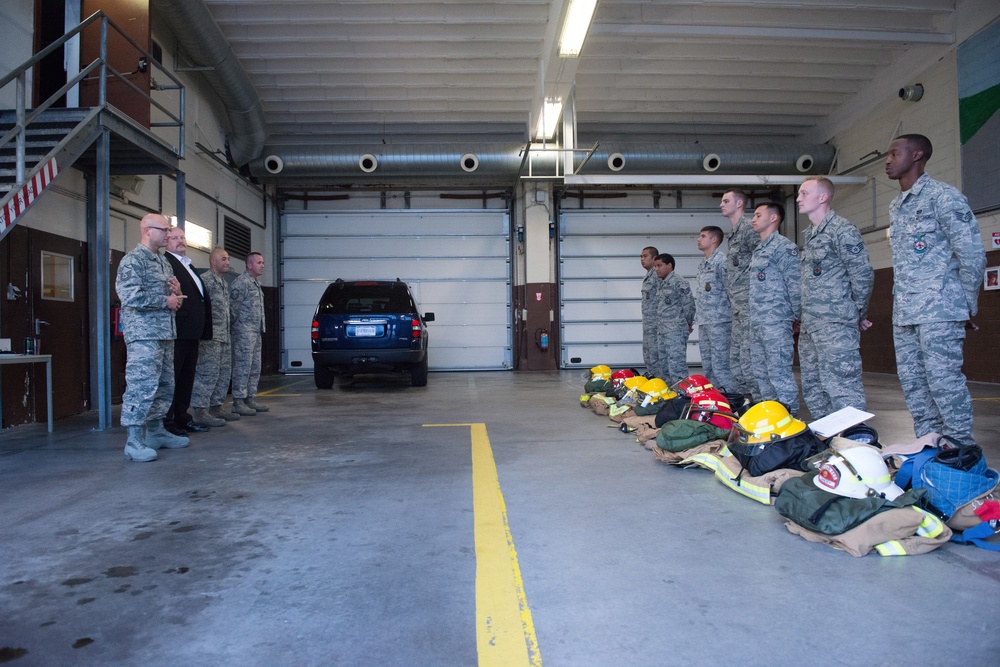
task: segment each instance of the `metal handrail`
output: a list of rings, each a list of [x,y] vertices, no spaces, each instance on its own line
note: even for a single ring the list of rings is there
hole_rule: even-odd
[[[68,91],[98,70],[98,108],[103,109],[108,106],[106,95],[108,74],[123,82],[173,122],[156,122],[155,127],[178,127],[178,139],[174,151],[180,159],[184,157],[185,90],[183,84],[177,77],[155,60],[153,56],[127,34],[102,11],[97,11],[82,22],[0,79],[0,90],[16,80],[16,105],[14,126],[0,138],[0,150],[16,138],[16,180],[18,184],[24,183],[25,139],[27,127]],[[28,71],[91,25],[101,22],[100,53],[96,59],[81,69],[79,73],[29,113],[26,106],[26,76]],[[146,63],[165,75],[175,85],[160,85],[156,90],[179,90],[178,112],[174,113],[128,79],[107,62],[107,43],[109,26],[125,39],[140,54],[145,57]]]

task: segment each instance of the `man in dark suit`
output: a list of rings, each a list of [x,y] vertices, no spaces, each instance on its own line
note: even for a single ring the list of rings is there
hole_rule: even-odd
[[[168,236],[165,257],[170,263],[174,273],[180,283],[182,294],[186,297],[176,315],[176,327],[177,335],[174,345],[174,362],[175,388],[173,401],[165,419],[165,427],[174,434],[183,435],[189,432],[199,432],[208,431],[206,427],[194,424],[192,417],[188,411],[193,389],[200,340],[210,340],[212,336],[212,321],[210,300],[202,282],[186,254],[187,250],[185,232],[180,228],[173,228]]]

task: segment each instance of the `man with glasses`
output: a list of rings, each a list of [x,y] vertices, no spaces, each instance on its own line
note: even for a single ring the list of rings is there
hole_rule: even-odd
[[[176,331],[174,314],[184,301],[179,282],[159,250],[164,247],[171,228],[167,219],[160,214],[148,214],[140,220],[141,242],[121,260],[116,279],[116,291],[121,304],[121,322],[127,349],[126,372],[126,387],[123,397],[121,423],[128,431],[124,454],[127,459],[143,462],[156,460],[159,447],[179,448],[188,446],[188,438],[171,434],[164,429],[163,420],[172,401],[174,390],[173,347]]]

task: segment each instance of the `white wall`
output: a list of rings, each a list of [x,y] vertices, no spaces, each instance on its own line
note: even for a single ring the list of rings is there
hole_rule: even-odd
[[[34,0],[4,0],[0,5],[0,26],[3,26],[3,36],[0,40],[0,75],[5,75],[32,56]],[[15,107],[16,93],[15,82],[12,82],[0,90],[0,108],[11,109]],[[31,73],[29,71],[26,81],[27,104],[29,104],[32,85]]]

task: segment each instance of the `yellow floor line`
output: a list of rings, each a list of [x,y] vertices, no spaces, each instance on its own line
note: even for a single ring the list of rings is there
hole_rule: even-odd
[[[257,393],[257,396],[280,396],[284,397],[293,396],[299,396],[302,394],[296,394],[274,393],[279,391],[283,391],[295,386],[305,383],[313,381],[311,377],[307,379],[299,380],[288,384],[282,385],[273,389]]]
[[[476,564],[476,592],[478,665],[482,666],[515,667],[541,667],[542,663],[530,610],[527,603],[516,551],[509,527],[506,508],[485,423],[465,424],[424,424],[428,427],[463,426],[471,428],[474,525]]]

